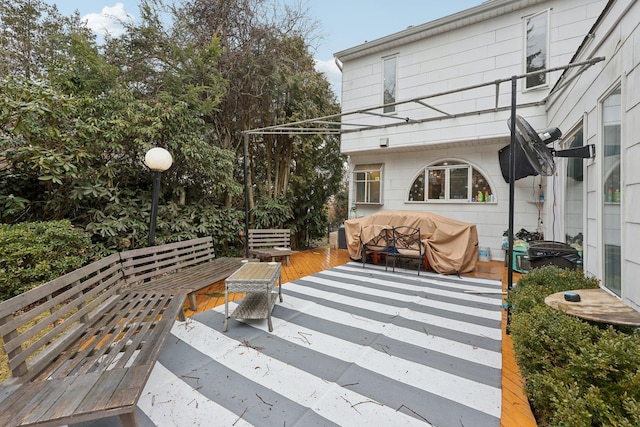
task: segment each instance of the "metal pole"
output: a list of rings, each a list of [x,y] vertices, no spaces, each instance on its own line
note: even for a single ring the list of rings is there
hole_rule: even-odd
[[[248,174],[248,144],[249,136],[248,132],[243,134],[244,150],[244,188],[245,210],[245,222],[244,226],[245,248],[245,257],[248,258],[249,256],[248,235],[249,225],[249,197]]]
[[[159,191],[160,187],[161,171],[154,171],[153,186],[153,190],[152,203],[150,223],[148,241],[148,246],[150,247],[155,245],[155,232],[158,207]]]
[[[507,289],[510,290],[513,284],[513,253],[514,209],[514,197],[515,189],[514,185],[515,169],[515,160],[516,140],[515,136],[516,128],[516,106],[517,84],[517,76],[513,76],[512,79],[511,115],[510,138],[509,176],[509,210],[508,219],[509,223],[508,228],[508,276]]]

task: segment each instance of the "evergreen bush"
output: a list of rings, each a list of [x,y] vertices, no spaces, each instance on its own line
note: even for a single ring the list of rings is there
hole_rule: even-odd
[[[525,389],[539,426],[640,426],[640,334],[637,330],[587,322],[544,305],[544,298],[552,293],[598,287],[598,280],[584,276],[583,272],[566,270],[551,266],[530,270],[509,293],[507,301],[512,307],[510,314],[510,330],[513,339],[517,362],[526,380]]]
[[[89,248],[91,244],[89,235],[80,229],[74,228],[68,220],[57,221],[20,223],[12,225],[0,224],[0,300],[5,300],[24,292],[32,288],[76,269],[86,264],[90,258]]]

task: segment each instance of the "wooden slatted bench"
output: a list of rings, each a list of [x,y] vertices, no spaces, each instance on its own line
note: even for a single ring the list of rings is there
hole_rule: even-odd
[[[270,258],[272,262],[277,258],[285,258],[287,267],[290,265],[290,257],[292,253],[290,247],[290,239],[291,237],[289,229],[248,229],[248,242],[249,254],[257,258]]]
[[[201,238],[121,252],[120,257],[124,270],[124,279],[134,290],[168,292],[188,295],[191,310],[197,311],[196,297],[195,292],[224,279],[234,273],[242,264],[240,258],[223,257],[215,258],[212,237]],[[179,314],[181,320],[184,320],[184,311]]]
[[[170,293],[127,289],[119,254],[114,254],[0,303],[0,331],[12,376],[0,385],[0,426],[54,426],[87,421],[118,415],[125,426],[137,426],[135,415],[137,402],[163,345],[177,316],[181,311],[186,296]]]

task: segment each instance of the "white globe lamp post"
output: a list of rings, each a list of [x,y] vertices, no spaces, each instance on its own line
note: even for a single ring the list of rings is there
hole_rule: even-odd
[[[161,173],[169,169],[172,164],[172,156],[165,148],[155,147],[147,151],[144,161],[148,168],[154,172],[152,204],[150,224],[148,242],[148,246],[153,246],[155,243],[155,233],[157,214],[160,185]]]

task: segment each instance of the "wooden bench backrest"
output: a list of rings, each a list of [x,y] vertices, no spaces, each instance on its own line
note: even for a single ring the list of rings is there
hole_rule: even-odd
[[[25,380],[34,376],[43,369],[83,333],[84,324],[108,307],[124,283],[120,261],[117,253],[104,258],[0,303],[0,335],[4,341],[4,350],[8,357],[8,365],[13,377],[20,377]]]
[[[128,284],[141,281],[150,278],[171,273],[190,266],[196,265],[215,258],[213,240],[211,236],[195,239],[121,252],[120,257],[124,271],[125,280]]]
[[[249,229],[248,242],[249,249],[271,248],[276,247],[290,247],[290,229]]]

